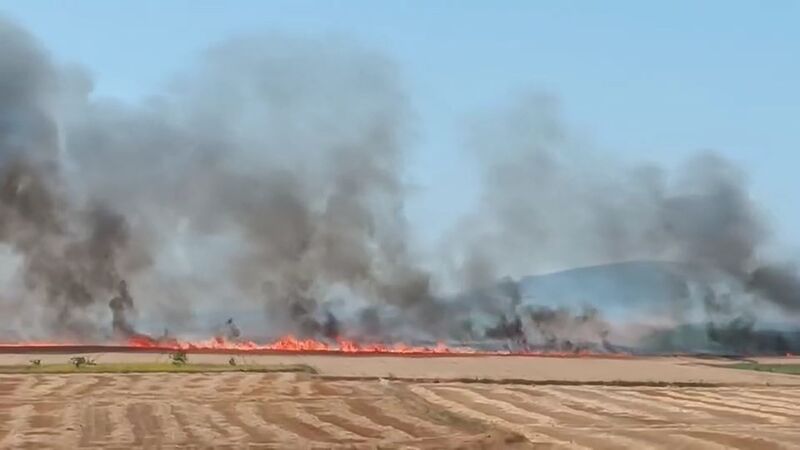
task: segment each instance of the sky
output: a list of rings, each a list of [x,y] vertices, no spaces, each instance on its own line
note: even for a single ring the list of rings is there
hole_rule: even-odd
[[[623,1],[344,1],[212,1],[202,0],[74,1],[0,0],[0,13],[20,23],[40,39],[58,61],[86,66],[95,78],[95,94],[134,101],[159,90],[172,74],[189,64],[199,52],[218,41],[245,33],[276,32],[300,36],[343,36],[382,53],[398,63],[415,112],[416,131],[409,163],[409,180],[416,188],[407,212],[421,237],[433,241],[476,201],[478,170],[463,145],[465,125],[471,117],[502,106],[526,92],[542,92],[559,97],[566,122],[603,151],[626,160],[674,165],[697,150],[714,149],[747,168],[755,196],[773,220],[779,240],[800,255],[800,202],[795,198],[800,189],[800,68],[800,1],[683,1],[659,2]]]

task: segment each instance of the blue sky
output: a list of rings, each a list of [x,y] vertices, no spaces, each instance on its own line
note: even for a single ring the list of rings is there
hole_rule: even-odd
[[[633,160],[657,161],[672,165],[698,149],[716,149],[745,167],[750,175],[755,195],[774,219],[779,237],[800,252],[800,204],[796,197],[800,187],[800,57],[800,1],[674,1],[666,2],[618,1],[501,1],[255,1],[147,0],[114,2],[99,0],[70,1],[0,0],[0,13],[13,18],[40,38],[60,61],[79,63],[89,68],[95,78],[97,93],[134,100],[151,92],[207,46],[224,38],[247,32],[275,31],[299,35],[343,34],[388,55],[399,63],[417,115],[419,132],[412,154],[410,178],[422,188],[409,205],[409,214],[432,238],[468,208],[476,192],[476,172],[462,145],[465,118],[508,103],[521,92],[544,91],[560,97],[567,121],[601,148]]]

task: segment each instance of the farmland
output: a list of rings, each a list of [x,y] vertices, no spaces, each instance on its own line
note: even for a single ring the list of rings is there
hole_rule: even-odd
[[[174,448],[179,447],[322,448],[728,448],[789,448],[800,445],[800,409],[800,376],[716,367],[721,363],[675,358],[644,360],[591,360],[560,358],[374,358],[265,356],[252,358],[248,364],[284,363],[313,365],[317,372],[125,373],[17,373],[0,375],[0,448]],[[164,357],[153,355],[99,355],[99,361],[142,360]],[[31,355],[2,355],[10,363],[20,363]],[[198,363],[211,364],[215,355],[203,355]],[[46,355],[44,364],[66,356]],[[588,369],[578,373],[572,369],[583,366]]]

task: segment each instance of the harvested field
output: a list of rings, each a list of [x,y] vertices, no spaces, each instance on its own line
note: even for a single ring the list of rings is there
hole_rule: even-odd
[[[676,357],[630,358],[579,358],[508,356],[452,357],[446,356],[421,357],[316,355],[312,354],[254,355],[244,353],[235,356],[240,363],[265,366],[296,365],[310,366],[326,377],[353,378],[397,378],[411,380],[457,379],[470,380],[516,380],[528,382],[596,383],[654,384],[664,383],[683,384],[760,385],[794,385],[800,388],[800,377],[773,373],[726,369],[718,366],[731,364],[736,361],[720,359]],[[134,352],[118,353],[86,353],[90,358],[101,364],[148,364],[169,362],[168,354]],[[0,355],[0,365],[25,365],[34,359],[40,359],[43,364],[65,364],[73,354],[52,354],[19,353]],[[188,355],[190,362],[197,364],[227,364],[230,354],[192,354]],[[773,359],[763,362],[798,362],[797,358]]]
[[[647,382],[625,386],[536,384],[536,379],[518,383],[435,382],[371,379],[342,379],[339,371],[326,379],[325,367],[318,368],[322,374],[294,373],[32,374],[0,374],[0,448],[181,448],[185,447],[270,448],[587,448],[800,448],[800,386],[789,384],[800,377],[696,365],[707,376],[717,371],[742,377],[736,386],[649,386]],[[395,358],[394,365],[418,376],[434,360]],[[544,370],[555,370],[561,360],[528,358],[524,364]],[[630,360],[629,371],[645,368]],[[355,359],[343,358],[340,364],[353,364]],[[678,368],[691,366],[671,360]]]

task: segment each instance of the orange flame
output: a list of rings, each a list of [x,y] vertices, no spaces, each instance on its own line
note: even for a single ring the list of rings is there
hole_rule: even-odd
[[[221,338],[214,338],[206,340],[185,342],[174,340],[166,342],[154,340],[146,336],[137,336],[128,340],[128,346],[139,348],[165,348],[177,350],[211,350],[234,351],[268,351],[291,352],[324,352],[347,353],[426,354],[472,354],[478,351],[467,347],[449,347],[442,343],[432,346],[413,346],[401,343],[393,344],[371,343],[363,344],[350,340],[340,339],[333,343],[310,339],[299,339],[289,335],[270,343],[262,344],[251,341],[228,341]]]
[[[594,357],[615,358],[631,356],[625,353],[596,353],[584,350],[569,352],[545,350],[532,350],[510,351],[506,350],[488,351],[467,347],[452,347],[442,343],[431,346],[418,346],[401,343],[392,344],[376,343],[360,343],[352,340],[340,339],[333,343],[310,339],[299,339],[289,335],[269,343],[257,343],[253,341],[229,341],[219,337],[205,340],[189,341],[181,341],[174,339],[154,339],[146,335],[136,335],[129,338],[125,344],[91,344],[71,342],[49,342],[45,341],[0,343],[0,352],[33,352],[46,351],[69,352],[158,351],[182,351],[204,353],[239,353],[243,352],[262,353],[294,353],[372,355],[452,356],[505,355],[562,357]]]

